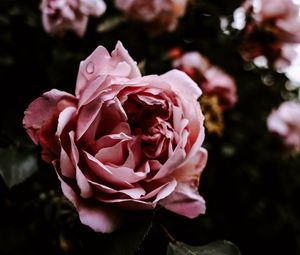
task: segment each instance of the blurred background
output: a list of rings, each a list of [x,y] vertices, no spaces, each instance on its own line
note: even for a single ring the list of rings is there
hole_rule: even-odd
[[[192,221],[161,209],[156,211],[151,229],[139,249],[137,254],[165,254],[170,235],[175,239],[191,245],[203,245],[215,240],[229,240],[238,247],[243,255],[262,254],[300,254],[300,156],[286,148],[275,134],[268,130],[267,119],[270,113],[285,101],[299,101],[299,87],[297,83],[299,68],[296,61],[287,60],[285,67],[277,66],[278,52],[284,46],[276,41],[278,30],[234,25],[234,11],[242,5],[242,0],[193,0],[188,3],[184,12],[173,31],[153,32],[153,28],[124,14],[111,0],[106,0],[106,11],[99,17],[90,16],[84,36],[78,36],[73,30],[57,35],[47,33],[43,27],[40,0],[0,0],[0,61],[1,92],[0,109],[0,254],[88,254],[95,250],[99,254],[107,254],[104,247],[116,245],[111,236],[96,233],[80,224],[76,212],[62,195],[56,174],[52,166],[41,161],[39,148],[31,142],[22,125],[23,114],[31,101],[52,88],[74,93],[79,64],[99,45],[103,45],[110,51],[114,49],[117,39],[121,41],[133,59],[137,61],[143,74],[161,74],[175,67],[173,60],[188,52],[197,51],[209,61],[209,65],[218,67],[234,80],[236,91],[236,102],[225,110],[209,96],[199,101],[206,116],[206,136],[204,145],[209,154],[207,165],[201,177],[199,191],[206,201],[208,212]],[[264,54],[254,54],[252,58],[243,54],[257,48],[261,46]],[[193,76],[200,86],[205,78]],[[274,40],[277,48],[276,54],[271,50]],[[257,19],[247,16],[246,23]],[[263,29],[272,32],[271,36],[264,34]],[[298,39],[290,39],[297,47]],[[275,26],[271,21],[266,28]],[[114,254],[124,254],[118,250]]]

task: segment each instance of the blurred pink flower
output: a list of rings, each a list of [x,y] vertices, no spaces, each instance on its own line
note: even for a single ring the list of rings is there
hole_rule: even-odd
[[[45,31],[51,34],[56,35],[63,35],[67,30],[71,30],[75,32],[78,36],[82,37],[85,33],[88,22],[89,16],[101,16],[106,10],[106,5],[103,0],[43,0],[40,7],[42,11],[42,20]]]
[[[300,104],[292,101],[288,101],[282,103],[279,108],[272,111],[267,120],[268,129],[272,132],[279,136],[282,142],[291,152],[296,153],[300,153]]]
[[[295,44],[300,42],[300,25],[299,6],[291,0],[246,0],[242,7],[238,9],[239,11],[243,10],[246,19],[244,39],[241,46],[240,52],[243,58],[248,61],[260,56],[265,56],[267,59],[270,65],[277,69],[281,69],[286,67],[291,64],[291,62],[295,56],[295,54],[291,54],[294,50]]]
[[[83,223],[100,232],[111,232],[118,226],[123,210],[149,210],[155,208],[157,204],[186,217],[193,218],[205,212],[205,202],[198,192],[199,179],[207,159],[207,152],[202,146],[204,138],[203,116],[198,101],[201,91],[192,79],[179,70],[173,70],[161,75],[151,75],[142,77],[136,63],[119,41],[111,55],[101,45],[85,60],[81,62],[77,79],[75,96],[65,92],[53,89],[31,103],[25,113],[23,124],[32,140],[41,146],[43,159],[55,166],[64,194],[75,206]]]
[[[200,87],[203,91],[205,95],[215,95],[218,97],[220,106],[224,110],[228,109],[234,106],[237,100],[236,89],[236,85],[234,79],[219,68],[212,66],[207,58],[203,56],[198,52],[194,51],[190,52],[187,52],[178,57],[173,60],[173,67],[177,68],[185,72],[198,83]]]
[[[188,1],[189,0],[115,0],[116,7],[126,14],[129,18],[140,21],[145,22],[150,24],[151,30],[155,33],[160,33],[166,31],[170,32],[175,30],[178,23],[178,19],[184,15]]]
[[[201,87],[202,88],[204,93],[208,95],[217,95],[219,99],[219,103],[223,111],[233,107],[236,104],[237,100],[236,89],[236,85],[234,79],[219,68],[213,66],[209,68],[204,72],[204,77],[205,79],[202,84]]]

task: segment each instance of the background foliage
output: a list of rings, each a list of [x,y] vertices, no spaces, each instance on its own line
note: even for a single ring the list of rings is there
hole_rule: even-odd
[[[145,30],[143,24],[122,19],[112,24],[112,18],[116,20],[122,15],[114,8],[113,1],[106,1],[108,6],[106,13],[101,18],[91,18],[86,35],[81,39],[70,33],[61,38],[51,37],[42,29],[38,0],[0,0],[0,73],[2,89],[0,128],[0,172],[17,170],[32,171],[33,175],[20,184],[22,177],[12,177],[12,182],[6,184],[2,178],[0,184],[0,254],[92,254],[93,249],[99,254],[123,254],[126,250],[130,255],[141,244],[137,254],[166,254],[169,234],[175,239],[191,245],[204,245],[215,240],[223,239],[228,240],[238,246],[242,254],[300,254],[300,157],[287,155],[266,129],[266,119],[272,108],[278,106],[280,102],[294,95],[285,88],[286,76],[271,69],[261,69],[243,61],[237,51],[241,36],[240,32],[224,33],[220,27],[219,17],[224,16],[232,20],[232,13],[241,3],[237,0],[193,0],[188,9],[186,15],[182,18],[176,31],[153,37]],[[123,230],[112,235],[97,234],[80,224],[75,211],[62,195],[55,172],[51,166],[41,161],[38,148],[32,145],[22,126],[23,112],[31,101],[46,91],[55,88],[73,93],[80,60],[84,59],[99,45],[104,45],[110,52],[118,39],[122,41],[129,53],[140,65],[144,74],[160,74],[171,69],[170,59],[166,58],[168,50],[176,46],[182,47],[185,51],[196,50],[207,56],[213,64],[221,67],[236,79],[239,102],[235,107],[224,114],[225,128],[223,136],[206,134],[205,146],[209,153],[208,164],[201,177],[200,191],[207,203],[207,214],[191,221],[160,208],[153,213],[133,214],[136,224],[125,226]],[[127,239],[129,231],[133,240]],[[155,221],[144,220],[144,216]]]

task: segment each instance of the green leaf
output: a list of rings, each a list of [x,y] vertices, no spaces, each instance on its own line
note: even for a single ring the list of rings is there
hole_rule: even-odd
[[[219,241],[215,241],[203,246],[191,246],[181,242],[171,243],[169,243],[167,251],[167,255],[241,255],[241,254],[238,248],[232,243],[228,241],[224,240],[217,240]]]
[[[111,239],[110,240],[108,249],[103,254],[110,255],[130,255],[135,254],[145,239],[149,232],[152,226],[153,215],[152,214],[134,221],[132,220],[128,221],[126,225],[122,226],[120,230],[116,231],[115,233],[109,234]]]
[[[116,28],[125,21],[125,18],[122,16],[111,16],[99,24],[98,25],[96,29],[97,32],[101,33],[110,31]]]
[[[35,173],[38,169],[37,164],[37,160],[35,156],[31,153],[29,148],[18,147],[14,146],[10,146],[6,148],[0,148],[0,174],[3,178],[8,187],[10,188],[15,185],[19,184]]]

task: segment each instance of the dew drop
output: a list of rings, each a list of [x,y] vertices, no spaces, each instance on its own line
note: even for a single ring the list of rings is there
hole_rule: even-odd
[[[86,69],[87,73],[92,74],[94,71],[94,63],[93,62],[89,62],[86,66]]]

